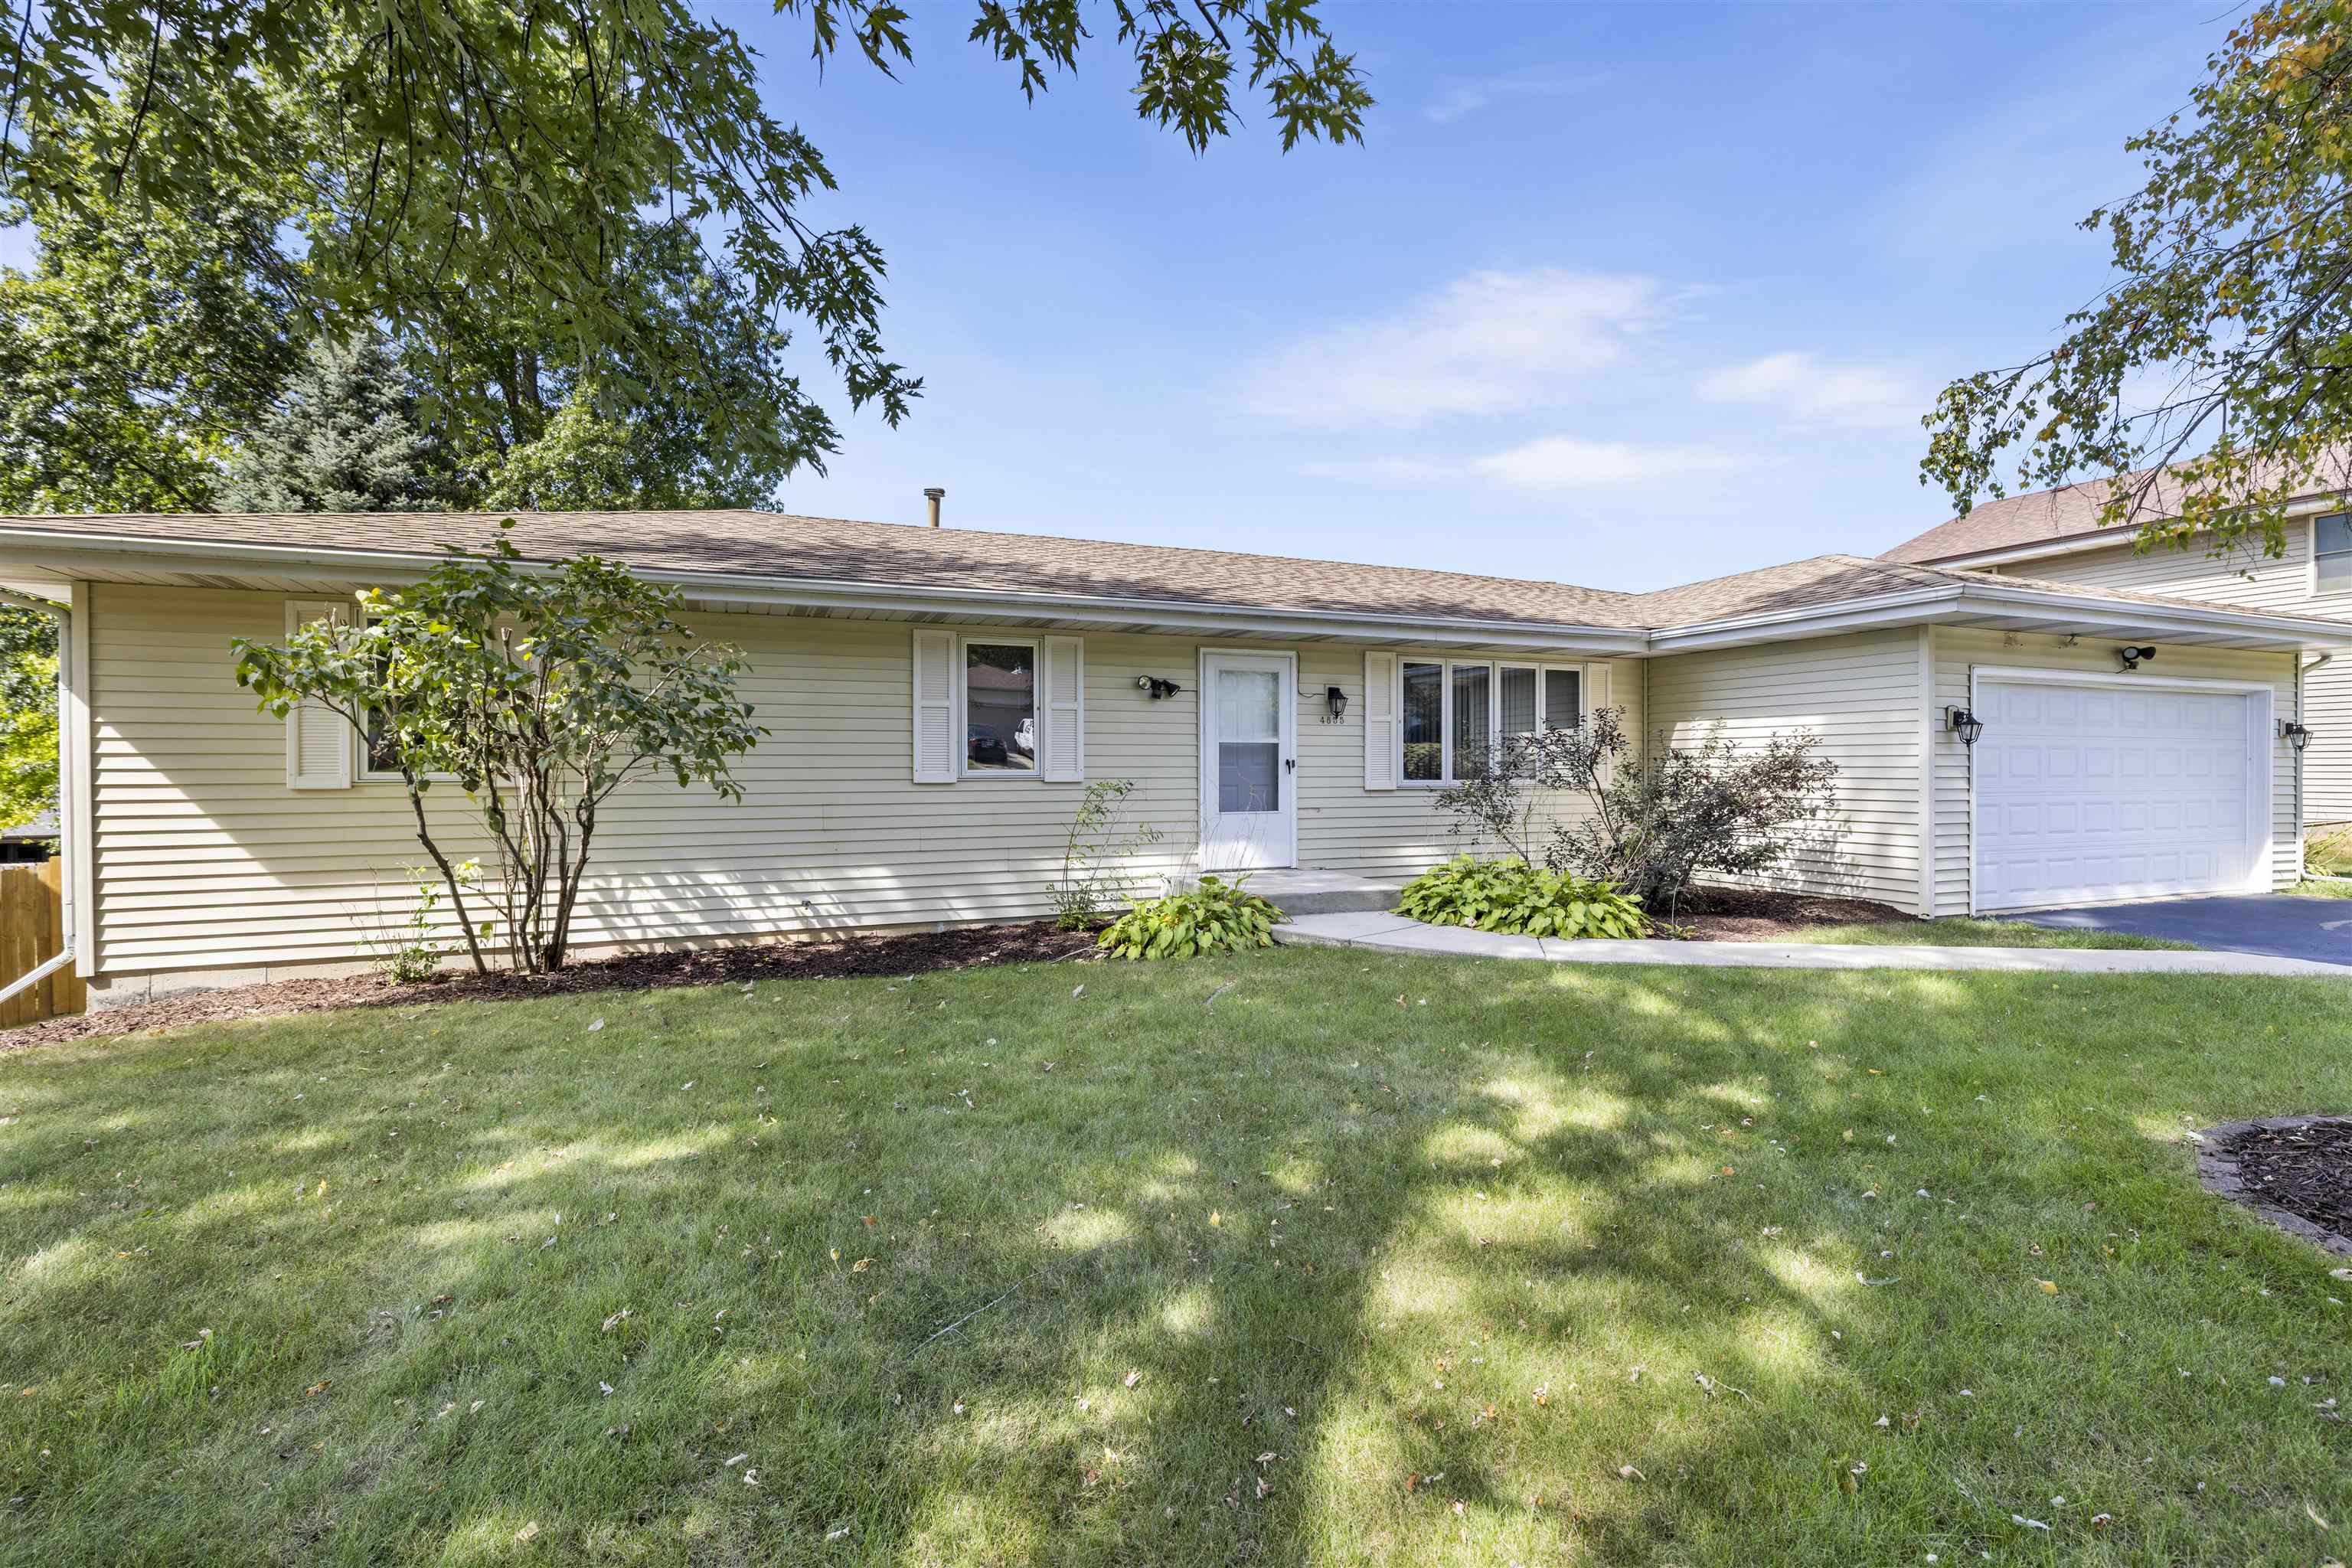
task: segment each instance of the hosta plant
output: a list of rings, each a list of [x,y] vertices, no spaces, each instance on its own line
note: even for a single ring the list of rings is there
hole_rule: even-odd
[[[1116,956],[1129,959],[1177,958],[1272,945],[1271,930],[1282,918],[1279,910],[1266,900],[1212,875],[1203,875],[1192,890],[1139,902],[1101,933],[1097,945]]]
[[[1638,899],[1620,891],[1613,883],[1586,879],[1569,873],[1535,867],[1516,858],[1482,860],[1465,855],[1423,874],[1403,889],[1397,912],[1429,924],[1465,926],[1483,931],[1557,938],[1638,938],[1649,935],[1650,924]]]

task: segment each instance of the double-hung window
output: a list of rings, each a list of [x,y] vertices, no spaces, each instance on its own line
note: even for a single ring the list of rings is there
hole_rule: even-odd
[[[2313,592],[2324,594],[2352,593],[2352,512],[2318,517],[2314,522],[2313,547],[2314,562]]]
[[[1401,778],[1405,784],[1444,784],[1484,776],[1508,738],[1576,726],[1582,719],[1583,682],[1581,668],[1490,660],[1425,660],[1408,658],[1399,660]]]

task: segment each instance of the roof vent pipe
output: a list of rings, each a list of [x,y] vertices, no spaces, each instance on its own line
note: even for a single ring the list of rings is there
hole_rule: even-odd
[[[923,492],[928,503],[928,521],[929,527],[936,529],[941,527],[941,502],[945,493],[944,489],[940,487],[927,487]]]

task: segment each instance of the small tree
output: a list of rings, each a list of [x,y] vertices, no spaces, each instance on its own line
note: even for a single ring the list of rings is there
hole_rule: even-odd
[[[1465,748],[1465,777],[1435,796],[1435,805],[1454,817],[1448,834],[1497,841],[1511,855],[1532,865],[1545,858],[1542,814],[1547,798],[1583,787],[1585,750],[1578,730],[1562,728],[1506,736],[1492,752],[1493,766],[1486,766],[1487,747]]]
[[[742,798],[730,763],[765,733],[734,689],[746,661],[733,647],[703,641],[677,620],[680,592],[636,579],[622,565],[585,555],[534,570],[504,537],[480,554],[455,551],[412,589],[361,594],[359,625],[310,624],[278,646],[236,639],[236,678],[280,717],[303,701],[324,705],[360,732],[375,765],[402,776],[424,847],[442,878],[477,971],[488,969],[482,940],[494,922],[475,921],[462,869],[436,837],[424,802],[437,779],[453,780],[473,804],[493,862],[487,897],[512,963],[527,973],[562,968],[602,805],[627,784],[667,775],[680,788],[705,784],[730,801]]]
[[[1598,710],[1585,725],[1562,734],[1558,774],[1585,797],[1589,812],[1556,829],[1547,858],[1552,866],[1614,882],[1654,911],[1673,912],[1703,872],[1751,877],[1780,867],[1832,808],[1836,763],[1817,754],[1818,737],[1775,735],[1756,746],[1737,745],[1717,723],[1696,746],[1637,746],[1623,727],[1622,709]]]
[[[1126,900],[1137,879],[1123,866],[1129,858],[1160,842],[1165,835],[1151,823],[1130,824],[1126,820],[1127,802],[1138,786],[1134,780],[1097,780],[1086,786],[1068,829],[1062,879],[1047,887],[1056,911],[1059,929],[1082,930],[1093,922],[1108,904]]]

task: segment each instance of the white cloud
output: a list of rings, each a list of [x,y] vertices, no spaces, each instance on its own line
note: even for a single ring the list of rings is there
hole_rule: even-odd
[[[1670,480],[1693,473],[1719,470],[1733,465],[1731,454],[1696,447],[1642,446],[1620,442],[1594,442],[1566,437],[1548,437],[1473,460],[1470,467],[1478,473],[1517,488],[1533,489],[1563,489],[1622,487]]]
[[[1500,101],[1556,97],[1594,86],[1602,79],[1591,74],[1566,72],[1555,66],[1534,66],[1483,77],[1441,79],[1439,95],[1423,110],[1424,119],[1442,125],[1470,116]]]
[[[1701,399],[1712,402],[1763,405],[1780,408],[1802,421],[1861,428],[1893,428],[1915,426],[1931,401],[1904,378],[1883,368],[1859,363],[1833,364],[1806,352],[1782,352],[1715,372],[1702,379],[1696,389]]]
[[[1350,461],[1325,461],[1305,465],[1303,471],[1314,477],[1357,484],[1393,486],[1479,483],[1538,491],[1623,489],[1671,481],[1694,474],[1721,471],[1738,461],[1732,454],[1709,448],[1683,446],[1653,446],[1555,436],[1535,439],[1500,451],[1458,459],[1434,459],[1386,456]]]
[[[1473,272],[1394,315],[1311,332],[1261,362],[1247,374],[1244,399],[1255,411],[1300,424],[1332,426],[1413,425],[1436,416],[1505,413],[1558,400],[1576,382],[1617,362],[1632,339],[1660,322],[1675,302],[1659,283],[1645,277],[1538,270]]]

